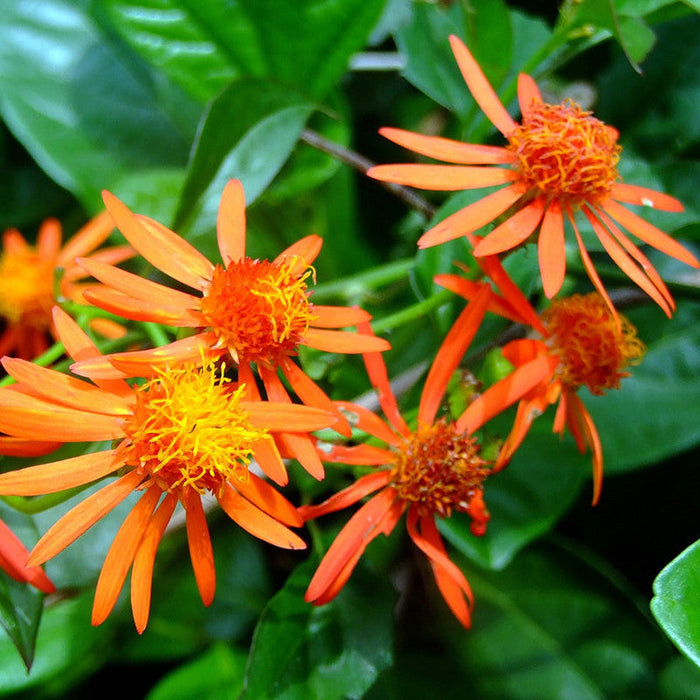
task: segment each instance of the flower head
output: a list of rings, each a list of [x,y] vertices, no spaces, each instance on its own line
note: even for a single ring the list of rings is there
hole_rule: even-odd
[[[65,246],[61,247],[62,232],[60,223],[55,219],[46,219],[39,229],[36,245],[29,244],[17,229],[9,229],[4,232],[0,254],[0,320],[4,329],[0,333],[0,355],[11,354],[27,359],[34,359],[48,348],[48,337],[55,336],[51,310],[60,298],[86,303],[83,293],[85,285],[79,281],[88,274],[74,262],[76,256],[85,256],[92,253],[90,259],[118,263],[131,256],[134,252],[127,246],[109,248],[93,253],[96,248],[105,241],[115,227],[108,212],[103,212],[82,227]],[[122,332],[119,327],[105,319],[94,319],[99,324],[95,329],[112,338]]]
[[[108,553],[98,581],[93,612],[93,624],[100,624],[113,608],[129,569],[133,565],[131,584],[134,619],[139,632],[145,628],[149,614],[151,579],[157,546],[178,502],[184,507],[191,560],[202,600],[207,606],[213,600],[215,581],[213,554],[200,495],[210,492],[233,520],[253,535],[283,548],[304,548],[304,542],[287,527],[302,525],[296,510],[267,482],[248,469],[252,459],[273,479],[286,474],[275,441],[282,433],[301,436],[334,423],[334,415],[320,409],[283,402],[262,401],[247,384],[229,382],[222,370],[210,364],[158,368],[153,379],[133,386],[122,379],[97,380],[92,384],[19,359],[4,357],[3,366],[18,384],[0,389],[0,429],[17,438],[56,440],[61,442],[114,441],[111,449],[0,474],[0,494],[35,495],[60,491],[94,482],[109,475],[118,476],[67,513],[43,536],[32,551],[29,563],[34,566],[56,555],[134,491],[142,494],[119,530]],[[60,340],[75,361],[100,355],[83,331],[57,307],[53,314]]]
[[[626,368],[640,362],[646,348],[637,335],[636,329],[624,315],[613,314],[605,300],[596,292],[555,299],[540,315],[535,311],[507,274],[495,255],[480,259],[481,265],[494,282],[500,294],[495,294],[489,310],[531,328],[530,337],[510,341],[502,349],[502,354],[515,368],[514,372],[485,391],[482,397],[490,399],[483,406],[497,402],[512,394],[512,388],[535,373],[541,376],[541,381],[520,398],[513,428],[500,450],[494,468],[497,472],[505,466],[524,439],[535,418],[543,413],[550,405],[557,404],[553,430],[560,434],[568,428],[582,454],[588,446],[593,452],[594,504],[598,501],[602,485],[603,453],[597,430],[591,417],[577,393],[584,386],[594,395],[601,395],[610,389],[619,389],[621,379],[630,375]],[[454,275],[445,274],[436,277],[434,281],[471,300],[486,283],[473,281]],[[549,371],[544,377],[540,375],[543,360],[550,360]],[[478,418],[483,420],[491,416],[485,413]]]
[[[617,169],[621,148],[617,142],[618,132],[569,99],[558,106],[545,103],[532,77],[519,75],[518,96],[522,119],[519,124],[511,118],[468,49],[457,37],[451,36],[451,47],[466,83],[484,113],[509,142],[503,147],[468,144],[439,137],[425,136],[393,128],[381,129],[381,133],[391,140],[422,155],[445,161],[450,165],[424,164],[380,165],[370,169],[367,174],[376,179],[427,189],[442,190],[470,189],[500,185],[506,186],[453,214],[424,234],[418,242],[420,247],[432,246],[473,232],[498,219],[503,220],[474,248],[474,256],[481,257],[503,253],[536,237],[543,288],[549,299],[558,293],[565,277],[565,218],[572,227],[584,266],[596,289],[614,309],[585,247],[575,219],[580,211],[592,227],[609,257],[670,316],[676,306],[667,288],[641,249],[623,232],[623,228],[645,243],[693,267],[700,267],[698,260],[675,240],[621,204],[641,205],[667,211],[683,211],[682,203],[666,194],[621,182]]]
[[[371,382],[377,390],[388,424],[366,408],[350,403],[341,404],[358,428],[385,443],[386,447],[363,444],[354,446],[330,445],[323,450],[327,459],[341,463],[378,467],[320,505],[302,507],[300,511],[306,520],[347,507],[370,494],[374,494],[350,519],[327,551],[306,592],[305,600],[318,604],[328,602],[338,593],[349,577],[367,545],[379,534],[390,534],[403,514],[407,513],[407,531],[413,542],[428,558],[438,586],[450,609],[465,627],[469,627],[473,602],[472,592],[462,572],[447,556],[435,519],[449,517],[455,511],[466,513],[472,518],[471,530],[476,535],[484,535],[490,516],[483,498],[483,482],[491,472],[491,464],[482,456],[480,442],[475,433],[484,423],[478,416],[494,416],[508,404],[493,402],[490,397],[478,398],[455,421],[438,414],[448,382],[479,327],[492,296],[489,287],[483,287],[462,313],[446,337],[428,373],[419,404],[416,429],[411,430],[399,411],[381,355],[373,353],[363,355]],[[538,376],[534,373],[515,391],[513,402],[530,390],[546,375],[547,367],[543,365]]]
[[[307,285],[314,274],[312,265],[320,251],[323,239],[313,234],[296,242],[271,261],[245,257],[246,222],[244,193],[240,181],[230,180],[222,195],[217,223],[217,237],[223,264],[213,264],[182,238],[149,217],[134,215],[120,200],[105,191],[104,201],[117,226],[144,258],[167,275],[195,291],[181,292],[105,264],[80,259],[79,265],[110,288],[85,292],[91,303],[124,317],[198,330],[195,334],[156,349],[117,353],[76,363],[71,370],[89,378],[119,378],[126,375],[151,376],[161,367],[218,360],[233,362],[247,376],[252,368],[261,376],[268,396],[281,401],[290,400],[278,375],[279,369],[303,403],[335,411],[330,399],[292,360],[301,345],[329,352],[354,353],[386,350],[389,343],[377,337],[337,329],[368,321],[370,315],[358,308],[313,305]],[[324,474],[322,465],[309,443],[302,459],[303,466],[318,479]],[[344,418],[335,428],[350,434]]]

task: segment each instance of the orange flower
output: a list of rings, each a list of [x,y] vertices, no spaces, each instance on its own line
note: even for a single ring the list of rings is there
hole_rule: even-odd
[[[3,366],[18,384],[0,390],[0,429],[13,436],[30,440],[40,434],[43,439],[70,442],[114,441],[111,449],[0,474],[0,494],[32,495],[56,492],[90,483],[112,474],[118,477],[86,499],[55,523],[33,548],[28,564],[35,565],[54,557],[135,490],[142,494],[116,535],[97,583],[92,622],[98,625],[108,616],[116,601],[130,566],[133,616],[140,633],[148,621],[152,573],[157,546],[179,500],[184,508],[190,555],[201,597],[206,606],[213,600],[215,581],[213,553],[200,496],[210,491],[230,518],[257,537],[283,548],[304,548],[304,542],[287,527],[303,524],[294,507],[269,484],[249,471],[249,462],[255,458],[263,470],[274,477],[284,470],[273,440],[282,431],[299,435],[331,425],[336,417],[323,410],[306,406],[259,401],[245,384],[233,384],[211,365],[158,369],[154,378],[141,385],[131,386],[121,379],[95,380],[94,385],[20,359],[4,357]],[[98,357],[100,353],[74,321],[56,307],[53,314],[59,338],[74,360]]]
[[[644,345],[637,337],[635,328],[626,317],[613,313],[604,299],[596,292],[556,299],[539,315],[512,281],[495,256],[488,256],[478,261],[502,294],[494,295],[490,310],[517,323],[531,326],[535,337],[510,341],[502,349],[503,356],[517,369],[513,374],[498,382],[484,392],[482,408],[492,405],[510,394],[516,372],[527,375],[531,372],[539,375],[542,358],[554,359],[551,371],[520,400],[512,430],[504,443],[494,466],[495,472],[505,467],[531,427],[533,421],[551,405],[557,404],[553,430],[561,435],[567,427],[582,454],[588,446],[592,451],[594,488],[593,503],[597,503],[602,488],[603,456],[599,435],[591,417],[577,393],[582,385],[595,395],[601,395],[609,389],[619,388],[621,379],[629,375],[625,368],[640,361],[645,351]],[[436,275],[435,282],[469,299],[475,299],[485,283],[472,281],[455,275]],[[493,414],[486,410],[477,416],[479,423],[490,418]]]
[[[469,628],[473,603],[472,591],[462,572],[448,557],[435,522],[435,517],[448,518],[454,510],[470,514],[473,534],[483,535],[490,517],[483,500],[483,481],[492,472],[489,463],[482,457],[479,442],[474,433],[484,423],[475,416],[496,414],[509,405],[507,401],[481,405],[491,397],[477,399],[454,422],[437,415],[449,380],[479,327],[492,295],[485,285],[462,313],[446,337],[429,371],[419,404],[416,430],[411,431],[401,415],[390,386],[382,356],[377,353],[364,354],[364,359],[371,382],[377,390],[388,424],[367,409],[351,403],[339,402],[358,428],[386,443],[387,448],[364,444],[349,447],[338,445],[318,446],[328,460],[347,464],[383,467],[360,478],[352,485],[317,506],[305,506],[299,509],[305,520],[342,509],[374,494],[351,518],[330,546],[308,588],[305,599],[316,604],[328,602],[340,591],[369,543],[380,533],[390,535],[403,513],[407,512],[407,531],[412,540],[428,558],[439,589],[448,605],[462,625]],[[549,373],[552,362],[549,357],[539,360],[539,373],[533,371],[513,389],[509,402],[515,402]]]
[[[497,219],[504,218],[474,249],[474,256],[497,255],[523,244],[537,233],[539,262],[544,292],[550,299],[560,290],[565,274],[564,218],[571,222],[585,269],[597,290],[613,307],[583,243],[574,213],[581,210],[609,255],[620,268],[670,315],[675,307],[671,295],[653,266],[622,229],[626,229],[640,240],[693,267],[700,267],[700,262],[679,243],[619,203],[641,205],[668,211],[682,211],[682,204],[674,198],[649,189],[620,182],[617,167],[621,147],[617,144],[618,132],[568,100],[559,105],[545,104],[532,77],[521,73],[517,91],[522,118],[519,124],[509,115],[466,46],[454,35],[449,40],[463,76],[479,107],[509,142],[505,147],[468,144],[439,137],[426,136],[392,128],[381,129],[383,136],[424,156],[443,160],[454,165],[420,164],[381,165],[370,169],[367,174],[376,179],[425,189],[456,190],[506,185],[450,216],[424,234],[417,243],[422,249],[471,233]]]
[[[60,297],[80,303],[86,303],[82,294],[84,287],[78,280],[87,276],[83,269],[74,264],[75,257],[89,254],[105,241],[115,227],[108,212],[103,212],[81,228],[67,244],[61,248],[62,227],[55,218],[45,220],[39,230],[36,245],[30,245],[17,229],[9,229],[4,232],[0,254],[0,320],[4,326],[0,336],[0,355],[14,354],[25,359],[34,359],[48,348],[48,336],[56,337],[50,309],[57,303],[55,282],[58,274],[58,293]],[[113,263],[118,263],[132,256],[133,252],[129,247],[113,247],[93,254],[90,259]],[[97,330],[108,337],[117,337],[124,329],[105,319],[95,319]]]
[[[27,566],[27,561],[29,557],[29,552],[11,529],[0,519],[0,569],[4,570],[14,580],[31,584],[39,590],[45,593],[51,593],[55,591],[54,585],[39,566]]]
[[[315,274],[311,266],[321,249],[322,238],[311,234],[286,249],[272,261],[245,258],[245,195],[240,181],[230,180],[222,195],[217,223],[218,245],[225,265],[214,265],[181,237],[150,218],[133,214],[120,200],[105,191],[105,203],[119,229],[144,258],[167,275],[199,293],[178,291],[96,261],[80,260],[79,265],[112,289],[98,289],[85,293],[91,303],[125,317],[178,327],[203,329],[196,334],[155,349],[118,353],[80,362],[71,368],[75,373],[94,378],[119,378],[125,376],[151,376],[161,367],[187,362],[204,362],[230,357],[241,369],[255,366],[269,396],[278,401],[290,401],[276,370],[280,370],[303,403],[335,411],[329,397],[291,360],[300,344],[327,352],[356,353],[389,349],[389,343],[374,336],[337,330],[369,320],[369,314],[357,308],[313,305],[309,300],[306,281]],[[314,477],[323,478],[323,468],[309,441],[301,463]],[[349,434],[349,426],[340,424],[335,427]]]

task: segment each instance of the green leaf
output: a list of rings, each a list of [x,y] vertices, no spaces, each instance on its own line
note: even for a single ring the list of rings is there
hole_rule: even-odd
[[[667,652],[666,645],[649,618],[643,615],[628,591],[619,586],[615,576],[603,577],[599,561],[590,562],[570,550],[548,546],[522,552],[503,572],[469,572],[468,577],[474,590],[475,604],[472,629],[466,635],[447,627],[458,664],[467,672],[471,691],[477,697],[486,699],[575,698],[579,700],[610,700],[616,698],[659,698],[654,666]]]
[[[216,644],[200,656],[165,676],[146,696],[146,700],[190,700],[195,697],[199,700],[236,700],[242,689],[247,653],[233,649],[223,644]]]
[[[3,19],[0,25],[0,112],[12,131],[51,178],[79,197],[92,210],[100,205],[99,192],[127,172],[146,167],[184,164],[194,127],[192,106],[184,94],[173,95],[172,87],[161,80],[158,84],[150,69],[101,31],[98,17],[92,18],[76,4],[65,0],[48,0],[42,4],[40,12],[20,0],[7,0],[3,5]]]
[[[387,582],[368,574],[361,565],[335,600],[325,606],[315,607],[305,602],[303,596],[317,562],[310,560],[296,569],[280,592],[272,598],[261,617],[253,640],[242,700],[268,699],[331,700],[361,697],[374,682],[381,671],[391,664],[394,594]]]
[[[697,604],[700,594],[700,539],[686,549],[660,572],[653,584],[654,596],[650,604],[651,610],[661,627],[678,648],[696,664],[700,666],[700,609]]]
[[[206,236],[201,251],[207,256],[215,245],[215,238],[211,235],[214,228],[221,194],[226,183],[231,178],[241,179],[244,187],[247,205],[255,200],[274,177],[288,157],[314,107],[298,94],[271,81],[247,79],[233,82],[209,105],[202,122],[173,226],[187,237],[189,231]]]
[[[660,677],[662,696],[664,700],[683,700],[700,697],[700,668],[684,656],[679,656],[670,660],[668,664],[663,668]]]
[[[30,669],[34,658],[35,643],[43,606],[44,594],[29,584],[19,582],[12,579],[0,571],[0,623],[21,656],[28,671]]]
[[[284,84],[300,89],[313,98],[321,98],[345,73],[351,55],[362,48],[383,7],[385,0],[295,0],[292,4],[273,0],[213,0],[203,3],[198,0],[109,0],[107,7],[116,29],[133,48],[152,64],[167,74],[192,96],[203,102],[212,98],[228,83],[236,79],[269,76]]]

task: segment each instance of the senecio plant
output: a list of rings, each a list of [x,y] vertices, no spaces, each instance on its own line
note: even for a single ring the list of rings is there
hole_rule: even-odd
[[[0,110],[6,126],[0,271],[0,621],[6,631],[0,656],[0,696],[55,697],[100,690],[115,671],[126,691],[156,699],[186,690],[190,697],[317,698],[456,697],[501,698],[700,697],[700,555],[692,464],[700,437],[697,104],[700,19],[694,2],[571,0],[545,16],[539,3],[350,0],[285,2],[242,0],[78,3],[6,1],[0,26]]]

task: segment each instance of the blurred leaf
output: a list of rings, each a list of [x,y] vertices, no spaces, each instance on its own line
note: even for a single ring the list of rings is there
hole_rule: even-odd
[[[653,585],[654,595],[650,605],[652,612],[660,625],[676,646],[696,664],[700,667],[700,608],[697,603],[700,598],[700,539],[685,550],[662,570],[655,580]]]
[[[486,534],[481,537],[474,536],[469,529],[470,521],[469,517],[457,514],[448,519],[438,521],[439,529],[451,543],[471,560],[484,567],[499,570],[506,566],[521,549],[550,530],[568,509],[579,494],[582,484],[590,475],[590,454],[580,455],[569,437],[563,440],[551,432],[551,422],[546,415],[535,421],[527,437],[506,469],[488,478],[485,483],[485,500],[491,517]],[[510,424],[503,420],[499,423],[508,430]],[[494,427],[499,422],[491,421]]]
[[[247,654],[222,644],[216,644],[200,656],[165,676],[146,696],[146,700],[190,700],[195,697],[199,700],[236,700],[242,689]]]
[[[394,595],[390,585],[375,575],[370,576],[361,565],[335,600],[325,606],[315,607],[305,602],[303,596],[317,562],[311,559],[294,571],[281,591],[271,599],[260,619],[253,640],[242,700],[272,699],[331,700],[361,697],[374,682],[381,671],[391,664]]]
[[[93,673],[106,661],[107,644],[113,633],[113,626],[109,621],[98,627],[90,626],[90,611],[92,603],[92,593],[87,593],[79,597],[61,601],[47,608],[43,615],[37,639],[35,660],[29,674],[18,658],[10,641],[0,637],[0,696],[13,697],[22,690],[40,689],[42,697],[70,697],[64,693],[80,680]]]
[[[185,162],[194,125],[190,118],[193,109],[184,95],[172,96],[172,87],[156,79],[146,66],[105,34],[96,23],[100,18],[89,16],[80,6],[66,0],[48,0],[35,7],[20,0],[7,0],[3,5],[3,19],[0,23],[0,112],[15,135],[50,177],[76,195],[90,210],[100,206],[99,192],[127,172],[146,167],[181,164]]]
[[[472,628],[467,635],[445,626],[459,665],[467,672],[471,690],[475,697],[487,699],[575,698],[581,700],[659,698],[654,669],[667,654],[665,641],[614,578],[602,577],[595,562],[591,563],[560,547],[540,547],[521,553],[503,572],[467,572],[476,597]]]
[[[296,0],[292,3],[281,3],[276,0],[211,0],[203,4],[197,0],[109,0],[107,6],[116,28],[130,45],[152,64],[162,70],[198,100],[204,102],[214,97],[223,86],[236,79],[269,76],[286,85],[296,87],[313,98],[321,98],[345,73],[351,54],[362,48],[383,7],[385,0]]]
[[[247,205],[255,200],[270,182],[288,157],[295,145],[313,106],[298,94],[271,81],[250,79],[233,82],[209,106],[202,121],[178,209],[174,221],[174,228],[182,233],[182,228],[191,243],[199,236],[205,235],[200,251],[206,255],[214,254],[217,240],[213,235],[220,198],[226,182],[231,178],[241,179],[244,187]],[[218,253],[211,258],[218,261]]]
[[[663,700],[683,700],[700,697],[700,668],[685,657],[679,656],[670,661],[663,669],[660,678],[660,682]]]

